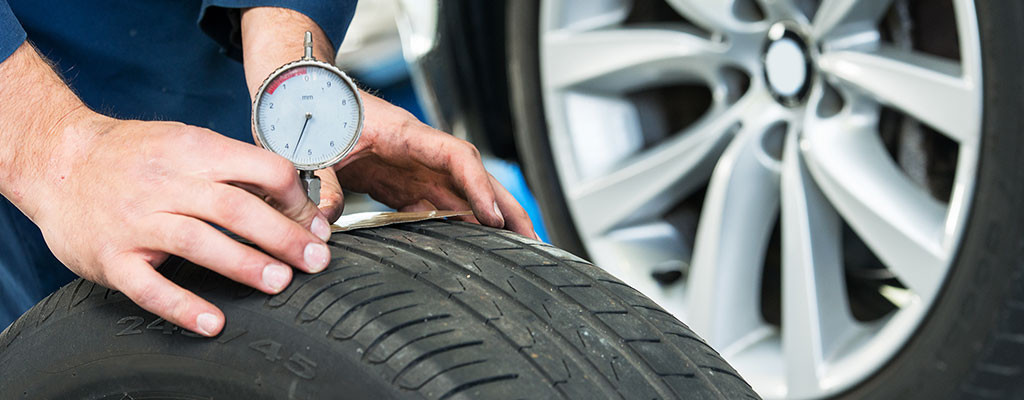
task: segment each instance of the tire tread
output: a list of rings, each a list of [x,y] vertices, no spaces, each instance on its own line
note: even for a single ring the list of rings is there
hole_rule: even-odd
[[[337,351],[358,354],[355,359],[411,398],[446,399],[477,398],[638,398],[757,398],[748,384],[690,329],[632,288],[590,264],[562,250],[506,232],[462,223],[431,221],[334,235],[329,242],[333,259],[328,270],[316,275],[295,274],[292,284],[278,295],[265,295],[177,258],[172,259],[158,270],[188,290],[224,293],[253,305],[267,316],[328,344]],[[124,295],[81,280],[72,283],[48,297],[0,335],[0,350],[8,347],[22,335],[40,333],[64,315],[129,301]]]

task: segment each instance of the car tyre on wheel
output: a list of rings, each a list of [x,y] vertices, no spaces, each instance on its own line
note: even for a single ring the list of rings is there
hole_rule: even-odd
[[[333,257],[326,271],[313,275],[297,274],[289,287],[279,295],[266,295],[175,257],[158,269],[174,282],[210,300],[226,313],[226,326],[216,338],[204,338],[181,329],[139,308],[122,294],[80,279],[51,294],[0,334],[0,397],[7,399],[237,398],[476,399],[714,398],[723,399],[757,398],[748,384],[688,328],[638,292],[599,269],[563,250],[505,231],[463,223],[430,221],[335,234],[329,242]]]

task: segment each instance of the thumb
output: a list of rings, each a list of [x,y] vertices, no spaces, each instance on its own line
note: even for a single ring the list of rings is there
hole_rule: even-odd
[[[321,180],[321,185],[319,209],[326,218],[328,223],[333,223],[341,216],[344,209],[344,194],[336,174],[333,169],[329,168],[316,171],[315,173]]]

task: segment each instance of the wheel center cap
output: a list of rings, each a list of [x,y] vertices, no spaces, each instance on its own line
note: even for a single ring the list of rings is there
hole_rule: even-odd
[[[802,104],[810,86],[810,65],[806,42],[797,32],[784,23],[778,23],[770,29],[763,57],[765,74],[768,85],[774,97],[782,103],[788,106],[796,106]]]

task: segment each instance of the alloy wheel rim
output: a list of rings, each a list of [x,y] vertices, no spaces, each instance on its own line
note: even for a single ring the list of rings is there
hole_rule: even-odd
[[[973,2],[952,0],[959,59],[954,60],[885,42],[877,26],[896,1],[822,0],[812,14],[792,0],[668,0],[667,5],[694,26],[660,22],[628,26],[632,1],[542,1],[540,43],[542,94],[557,171],[574,222],[593,261],[639,289],[701,334],[766,398],[816,398],[840,393],[867,378],[899,351],[920,324],[939,292],[959,247],[973,192],[981,136],[982,102],[980,39]],[[893,109],[956,143],[956,163],[948,198],[938,198],[900,169],[880,137],[879,124],[886,109]],[[847,226],[903,285],[886,286],[884,295],[897,309],[873,321],[859,321],[851,315],[843,255],[843,231]],[[632,92],[666,84],[703,84],[711,96],[705,112],[688,126],[652,144],[645,142],[642,108],[630,97]],[[773,44],[790,33],[797,34],[808,64],[803,94],[776,89],[765,66]],[[761,302],[765,257],[777,224],[781,240],[781,322],[766,324]],[[678,229],[667,213],[703,189],[695,233]],[[657,273],[684,270],[676,283],[659,283]]]

